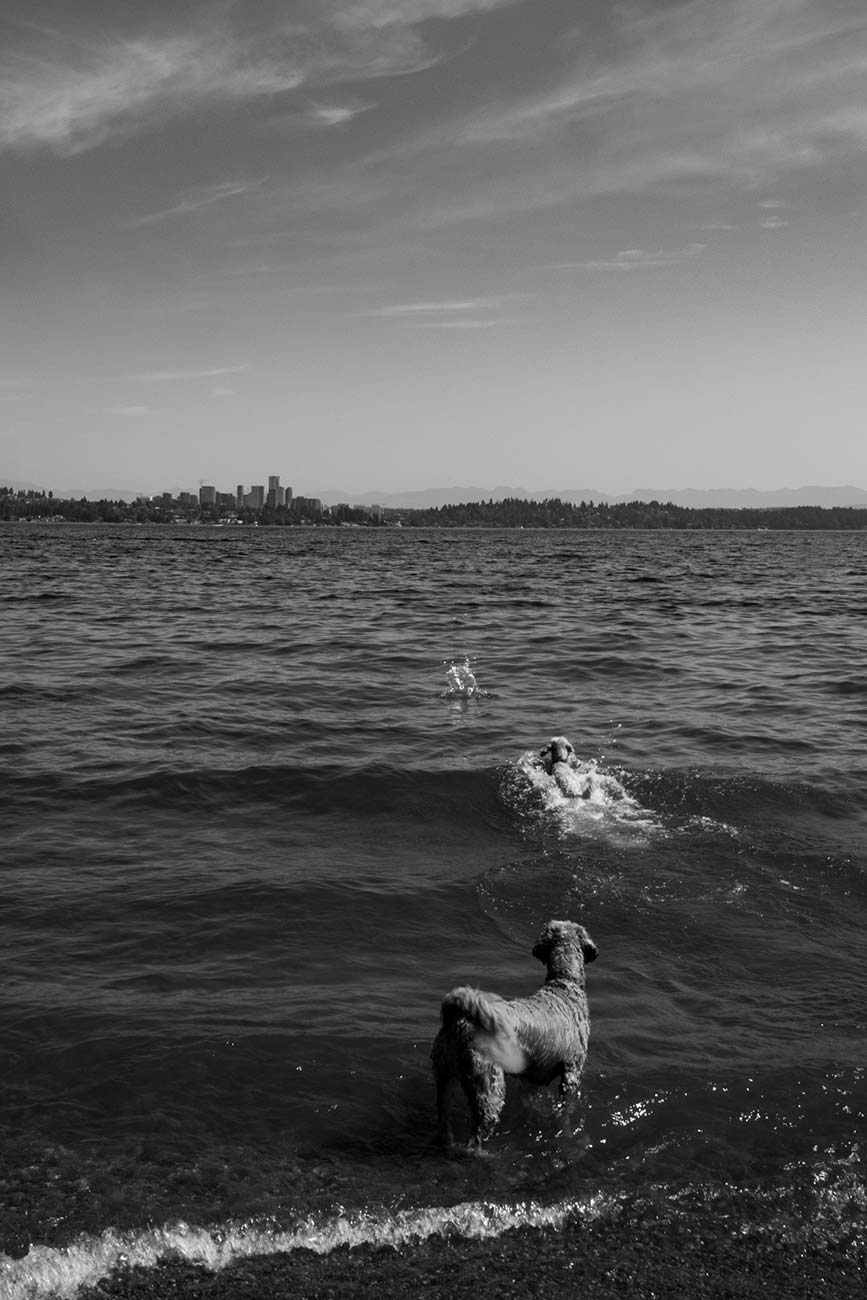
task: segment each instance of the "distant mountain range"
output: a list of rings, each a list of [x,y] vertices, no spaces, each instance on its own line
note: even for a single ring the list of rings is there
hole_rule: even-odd
[[[346,504],[353,506],[379,505],[397,509],[429,509],[447,505],[511,498],[538,501],[555,498],[570,502],[592,501],[596,503],[636,501],[657,501],[692,508],[765,508],[807,505],[824,507],[867,506],[867,490],[852,486],[809,486],[762,491],[750,488],[738,489],[729,488],[695,489],[640,488],[628,494],[608,494],[591,487],[579,489],[550,488],[531,492],[522,487],[498,486],[494,488],[469,485],[436,488],[414,491],[353,493],[330,490],[302,493],[321,499],[325,505]],[[140,493],[120,488],[74,488],[53,492],[60,499],[118,500],[134,501]],[[16,490],[48,490],[37,484],[0,479],[0,485]]]

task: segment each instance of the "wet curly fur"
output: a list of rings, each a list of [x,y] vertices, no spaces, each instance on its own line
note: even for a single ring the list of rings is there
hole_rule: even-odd
[[[558,764],[563,763],[570,767],[576,767],[579,763],[573,747],[567,737],[561,735],[552,737],[547,746],[539,751],[538,757],[547,773],[552,774]]]
[[[518,1075],[533,1085],[544,1086],[559,1078],[559,1095],[564,1100],[577,1094],[588,1045],[590,1023],[585,981],[585,964],[595,959],[598,950],[587,932],[579,923],[554,919],[547,924],[532,952],[548,968],[544,985],[530,997],[508,1001],[495,994],[460,986],[446,995],[441,1007],[442,1025],[434,1041],[431,1054],[436,1087],[440,1139],[447,1145],[452,1141],[449,1116],[453,1094],[459,1084],[470,1106],[472,1144],[479,1145],[495,1130],[506,1096],[505,1075]]]

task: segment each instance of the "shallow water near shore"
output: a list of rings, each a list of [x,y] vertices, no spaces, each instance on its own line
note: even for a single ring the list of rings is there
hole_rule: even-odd
[[[2,908],[0,912],[0,1296],[14,1300],[133,1286],[138,1296],[168,1294],[172,1268],[192,1295],[190,1273],[254,1295],[272,1261],[287,1261],[282,1294],[379,1293],[386,1284],[369,1252],[389,1246],[416,1280],[463,1241],[503,1252],[515,1233],[528,1262],[553,1233],[571,1248],[628,1224],[637,1252],[674,1237],[805,1260],[820,1251],[844,1268],[863,1260],[867,1203],[863,1142],[867,1102],[867,731],[864,534],[600,533],[8,526],[0,528]],[[530,950],[546,920],[559,916],[583,922],[600,948],[587,976],[593,1028],[581,1099],[564,1112],[550,1095],[512,1086],[500,1130],[481,1157],[448,1156],[436,1148],[429,1052],[443,993],[462,982],[518,997],[543,978]],[[562,732],[581,759],[574,791],[540,776],[531,755]],[[312,1258],[341,1271],[339,1283],[309,1271]]]

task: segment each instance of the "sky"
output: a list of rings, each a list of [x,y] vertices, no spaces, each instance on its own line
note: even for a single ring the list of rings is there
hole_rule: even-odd
[[[867,485],[867,3],[859,0],[121,0],[4,0],[0,20],[0,481],[32,481],[55,490],[107,486],[148,493],[264,483],[274,473],[299,494],[393,492],[471,483],[539,490]]]

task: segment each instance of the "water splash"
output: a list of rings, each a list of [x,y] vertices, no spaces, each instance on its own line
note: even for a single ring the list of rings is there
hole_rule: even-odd
[[[537,751],[525,751],[507,770],[500,790],[505,801],[522,814],[540,814],[557,822],[564,835],[599,835],[643,841],[650,835],[664,834],[663,827],[652,812],[642,807],[613,772],[601,769],[597,759],[555,763],[549,772]]]
[[[443,693],[446,698],[468,699],[480,697],[486,694],[479,686],[470,656],[466,656],[463,660],[443,660],[446,667],[446,687]]]

